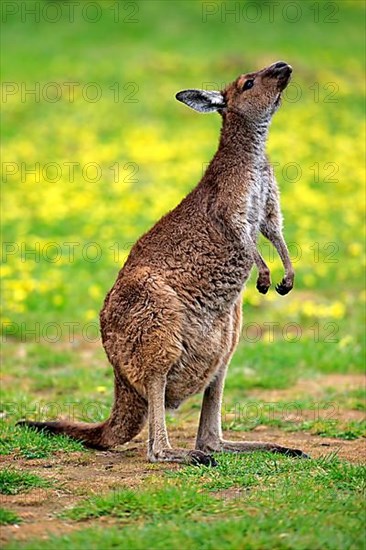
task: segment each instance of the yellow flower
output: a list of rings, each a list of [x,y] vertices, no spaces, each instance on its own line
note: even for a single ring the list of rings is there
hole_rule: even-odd
[[[338,346],[342,349],[346,348],[348,345],[352,343],[354,339],[352,335],[346,335],[345,337],[341,338],[338,344]]]
[[[85,319],[89,321],[96,319],[97,315],[96,311],[89,309],[91,310],[87,310],[85,314]]]
[[[89,287],[88,292],[91,297],[97,299],[101,297],[101,289],[98,285],[94,284]]]
[[[350,243],[348,247],[348,250],[352,256],[360,256],[362,253],[362,248],[361,244],[357,242],[352,242],[354,243]]]
[[[304,315],[309,317],[316,316],[317,312],[317,307],[315,303],[312,301],[308,300],[303,303],[302,311]]]
[[[12,270],[13,271],[9,265],[2,265],[1,268],[1,276],[4,277],[5,277],[12,274]]]
[[[62,304],[64,301],[63,295],[57,294],[55,295],[54,295],[52,300],[53,304],[57,306]]]
[[[21,302],[26,299],[27,295],[26,291],[20,286],[18,286],[14,288],[13,293],[13,299],[17,302]]]
[[[329,311],[331,316],[337,319],[340,319],[344,317],[345,311],[345,307],[343,303],[338,301],[337,301],[332,304],[331,305]]]

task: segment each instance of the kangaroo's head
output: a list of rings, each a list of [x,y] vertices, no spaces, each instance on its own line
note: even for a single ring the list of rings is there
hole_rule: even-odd
[[[199,112],[207,113],[216,111],[224,116],[229,112],[236,112],[249,121],[258,121],[269,120],[280,104],[281,93],[289,83],[293,67],[281,61],[275,63],[268,67],[256,72],[240,75],[236,80],[221,91],[210,91],[193,89],[181,91],[175,95],[177,99]]]

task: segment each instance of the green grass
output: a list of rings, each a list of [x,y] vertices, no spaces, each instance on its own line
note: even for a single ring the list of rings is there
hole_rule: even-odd
[[[18,515],[13,512],[12,511],[2,507],[0,507],[0,525],[8,525],[17,524],[21,522],[21,520]]]
[[[138,492],[124,490],[100,497],[92,497],[67,512],[66,517],[78,521],[106,516],[114,518],[119,522],[103,531],[88,528],[64,537],[52,537],[46,541],[29,542],[23,546],[13,542],[7,548],[47,548],[114,548],[118,546],[135,549],[147,547],[165,549],[173,547],[215,549],[220,540],[220,548],[235,550],[239,548],[259,549],[276,548],[361,548],[364,532],[356,517],[363,511],[365,483],[365,467],[346,464],[331,456],[318,460],[296,460],[260,453],[252,457],[222,456],[217,469],[189,467],[168,475],[169,484],[161,489],[162,479],[150,479],[150,488]]]
[[[223,426],[225,430],[231,430],[240,432],[253,430],[259,426],[268,426],[279,427],[289,432],[304,431],[324,437],[333,437],[348,440],[352,440],[362,437],[366,437],[366,420],[351,420],[334,417],[344,409],[353,410],[364,410],[365,400],[356,401],[351,397],[353,392],[343,392],[339,394],[333,391],[325,394],[321,399],[300,399],[296,398],[282,401],[269,402],[254,398],[238,401],[232,400],[224,404],[223,419]],[[355,395],[361,395],[356,390]]]
[[[13,469],[6,468],[6,469],[0,471],[0,493],[6,495],[13,495],[26,492],[34,488],[49,487],[51,484],[37,475],[26,472],[17,471]]]
[[[97,550],[101,548],[108,550],[120,547],[128,548],[132,550],[141,550],[146,547],[166,550],[177,547],[194,550],[198,547],[204,550],[213,550],[217,548],[217,541],[220,541],[220,550],[269,550],[273,548],[307,550],[315,543],[318,548],[339,549],[358,549],[362,543],[360,536],[354,531],[355,523],[354,517],[349,519],[348,527],[343,531],[333,525],[324,533],[311,517],[293,515],[284,521],[281,512],[276,511],[271,514],[271,519],[263,511],[256,516],[255,513],[250,517],[219,521],[210,523],[198,523],[182,522],[178,525],[170,521],[162,525],[149,524],[144,526],[125,529],[111,527],[107,530],[99,528],[95,529],[86,529],[72,535],[61,537],[52,537],[47,541],[39,540],[20,545],[14,542],[5,547],[9,550],[23,548],[29,550],[43,550],[57,548],[61,550],[67,550],[71,547],[76,550],[88,548]],[[339,520],[339,513],[335,515],[331,509],[321,513],[316,509],[318,519]]]
[[[0,454],[4,455],[13,454],[21,457],[30,459],[41,458],[45,458],[57,452],[72,452],[85,450],[81,443],[75,441],[65,436],[56,436],[52,437],[42,433],[26,428],[21,428],[2,421],[2,431],[0,439]]]
[[[366,438],[366,421],[351,421],[347,422],[334,421],[305,421],[293,429],[298,430],[309,431],[314,434],[324,437],[329,437],[338,438],[346,440],[354,440],[361,437]]]
[[[123,520],[131,521],[141,519],[160,522],[180,517],[189,518],[194,521],[211,514],[219,513],[220,506],[216,499],[200,491],[198,487],[191,487],[173,486],[162,489],[155,489],[139,492],[129,489],[116,490],[110,495],[90,497],[84,502],[63,514],[64,517],[76,520],[82,520],[105,516],[111,516]]]

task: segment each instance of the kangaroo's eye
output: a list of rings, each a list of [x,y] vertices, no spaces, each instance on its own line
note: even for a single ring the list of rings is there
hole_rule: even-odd
[[[253,87],[254,83],[254,80],[252,79],[250,79],[246,81],[243,86],[243,91],[245,91]]]

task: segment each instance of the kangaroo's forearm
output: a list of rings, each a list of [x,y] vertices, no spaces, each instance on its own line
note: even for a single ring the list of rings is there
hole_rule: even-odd
[[[293,288],[294,278],[294,269],[290,258],[288,249],[280,228],[278,226],[274,229],[270,226],[265,224],[261,226],[261,232],[273,245],[276,249],[284,266],[285,274],[281,282],[276,287],[277,292],[282,295],[286,294]]]

